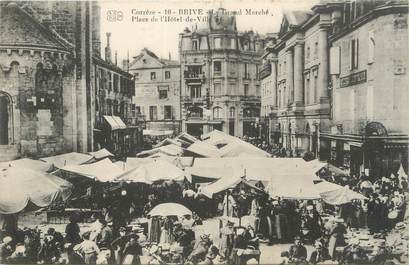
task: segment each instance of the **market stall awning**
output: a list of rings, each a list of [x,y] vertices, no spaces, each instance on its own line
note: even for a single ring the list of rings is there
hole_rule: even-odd
[[[183,205],[176,203],[164,203],[156,206],[150,211],[148,215],[153,216],[177,216],[192,215],[192,211]]]
[[[170,138],[167,138],[163,140],[157,144],[153,146],[155,148],[167,145],[172,144],[176,145],[181,146],[181,143],[175,140]]]
[[[163,160],[155,160],[150,162],[129,170],[116,177],[116,181],[121,181],[139,183],[152,183],[156,181],[169,180],[173,180],[178,181],[184,179],[184,171],[167,161]]]
[[[295,175],[301,175],[318,180],[319,179],[311,168],[303,158],[273,158],[237,157],[231,158],[195,158],[194,162],[192,167],[204,168],[206,167],[233,168],[245,173],[247,180],[257,180],[268,181],[273,177],[277,178],[288,177]]]
[[[61,168],[65,166],[72,165],[78,165],[88,163],[94,161],[94,159],[91,155],[74,152],[70,152],[72,153],[69,153],[53,156],[41,158],[39,159],[53,165],[58,168]]]
[[[241,156],[254,157],[271,157],[271,155],[263,150],[258,148],[251,144],[250,144],[243,141],[241,142],[231,142],[229,143],[225,146],[220,149],[222,157],[237,157]]]
[[[241,183],[242,183],[251,188],[261,191],[261,190],[254,185],[247,181],[244,177],[236,176],[226,176],[214,182],[204,186],[202,186],[198,192],[208,197],[208,198],[212,198],[214,194],[216,194],[224,191],[231,188],[234,188]]]
[[[71,165],[63,167],[62,170],[77,174],[77,175],[86,177],[94,179],[101,182],[109,182],[114,180],[116,176],[117,176],[123,172],[123,169],[114,164],[110,159],[106,158],[105,159],[91,164],[77,165]]]
[[[311,167],[315,173],[319,171],[323,168],[327,167],[328,163],[326,162],[319,161],[318,159],[315,159],[307,162],[310,167],[311,165]]]
[[[368,199],[363,195],[352,190],[345,186],[339,189],[320,193],[320,195],[325,202],[332,205],[340,205],[351,202],[353,200],[363,200]]]
[[[198,141],[194,143],[187,148],[186,151],[196,154],[202,157],[221,157],[221,154],[219,150],[215,146],[205,143],[201,141]]]
[[[156,130],[144,129],[143,131],[143,135],[156,136],[169,136],[173,134],[175,132],[172,130]]]
[[[14,161],[1,162],[0,165],[0,170],[4,168],[15,167],[28,169],[37,171],[42,172],[47,172],[51,170],[52,166],[51,164],[43,161],[30,159],[28,158],[21,158],[23,159],[12,160]]]
[[[300,173],[299,175],[295,174],[275,176],[270,180],[266,189],[271,197],[279,197],[283,199],[299,199],[308,200],[319,199],[321,198],[320,194],[316,188],[314,182],[314,178],[309,177],[308,175],[304,175]]]
[[[234,177],[235,172],[236,172],[233,168],[229,167],[186,167],[185,170],[185,174],[188,181],[191,182],[194,176],[202,178],[211,180],[215,180],[220,179],[224,177]]]
[[[127,128],[125,124],[120,117],[116,116],[103,116],[106,121],[110,126],[112,130],[122,129],[126,129]]]
[[[181,169],[192,166],[194,159],[193,157],[180,157],[170,156],[160,153],[156,154],[143,158],[128,157],[125,164],[125,168],[128,170],[134,168],[135,168],[141,165],[150,163],[157,160],[163,160],[167,161]]]
[[[240,140],[239,139],[233,136],[227,134],[218,130],[213,130],[212,132],[202,135],[202,138],[203,142],[210,144],[215,146],[221,144],[227,144],[236,141]]]
[[[89,154],[95,158],[95,159],[99,160],[110,157],[114,157],[115,156],[106,149],[104,148],[102,149],[101,149],[97,151],[93,152],[89,152],[88,154]]]
[[[12,166],[6,169],[0,170],[0,214],[8,214],[17,213],[25,209],[30,202],[39,207],[46,207],[48,206],[57,200],[67,200],[71,193],[73,187],[72,184],[64,180],[53,175],[25,168]]]
[[[170,156],[181,156],[183,153],[183,148],[178,145],[170,144],[168,145],[167,145],[159,147],[144,151],[141,152],[136,155],[138,157],[150,156],[150,155],[158,153],[163,153]]]

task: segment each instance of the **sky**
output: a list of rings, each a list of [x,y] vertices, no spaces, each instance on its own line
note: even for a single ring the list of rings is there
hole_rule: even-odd
[[[279,31],[283,10],[309,10],[319,0],[200,0],[125,0],[119,1],[101,0],[101,31],[102,53],[106,44],[106,32],[111,32],[111,46],[112,54],[118,53],[118,63],[127,58],[129,50],[129,59],[139,54],[144,47],[148,48],[160,57],[167,59],[170,55],[173,60],[179,60],[178,49],[178,35],[187,27],[191,29],[197,24],[199,28],[205,26],[205,22],[190,22],[186,19],[204,18],[208,10],[215,9],[222,7],[229,11],[243,12],[236,17],[238,31],[252,30],[261,34]],[[164,21],[164,16],[174,20],[180,19],[183,21]],[[249,8],[253,12],[264,11],[260,13],[245,14]],[[171,11],[170,16],[164,13]],[[155,19],[159,21],[151,21]]]

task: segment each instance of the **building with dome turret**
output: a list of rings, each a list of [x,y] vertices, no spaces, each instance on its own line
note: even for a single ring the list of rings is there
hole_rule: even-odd
[[[237,31],[236,17],[222,9],[209,12],[208,23],[206,27],[192,30],[186,29],[179,35],[179,51],[182,75],[181,90],[182,130],[196,136],[217,129],[235,136],[258,136],[260,132],[259,118],[260,114],[260,87],[258,79],[258,73],[264,46],[264,41],[262,37],[253,31]]]

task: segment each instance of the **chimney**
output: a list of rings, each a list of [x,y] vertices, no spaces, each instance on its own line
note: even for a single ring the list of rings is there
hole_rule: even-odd
[[[112,63],[111,53],[110,42],[111,33],[109,32],[106,33],[107,39],[107,46],[105,48],[105,61],[109,62],[107,63]]]
[[[169,51],[169,57],[168,55],[169,58],[169,62],[171,59],[171,53]]]
[[[117,67],[117,51],[115,51],[115,64]]]

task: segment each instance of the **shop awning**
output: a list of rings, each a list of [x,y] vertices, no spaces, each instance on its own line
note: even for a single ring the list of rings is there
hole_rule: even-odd
[[[112,130],[122,129],[126,129],[127,127],[123,121],[122,121],[120,117],[116,116],[103,116],[104,118],[110,126]]]

